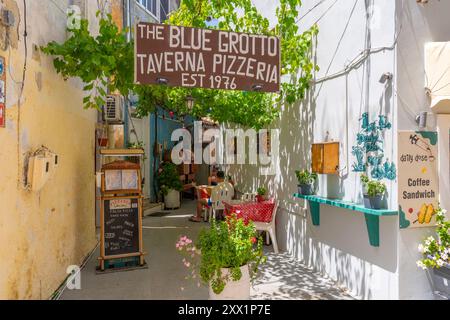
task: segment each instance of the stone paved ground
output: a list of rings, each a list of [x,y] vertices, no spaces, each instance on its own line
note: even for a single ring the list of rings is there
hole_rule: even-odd
[[[81,290],[64,290],[61,299],[75,300],[80,299],[137,299],[182,300],[186,299],[199,300],[208,299],[208,289],[204,286],[198,287],[193,281],[185,280],[186,270],[181,262],[182,258],[175,250],[175,244],[180,235],[186,235],[194,239],[202,227],[208,227],[207,223],[192,223],[187,220],[194,211],[195,202],[185,202],[181,209],[164,216],[155,217],[149,216],[144,219],[144,248],[149,254],[146,260],[148,264],[148,269],[97,275],[95,270],[97,264],[98,248],[81,273]],[[298,300],[337,299],[352,299],[348,294],[337,288],[333,282],[323,278],[292,259],[286,254],[276,255],[272,253],[271,247],[267,247],[268,262],[262,266],[260,277],[255,281],[252,291],[252,299],[294,299]],[[159,207],[146,211],[146,215],[161,211]]]

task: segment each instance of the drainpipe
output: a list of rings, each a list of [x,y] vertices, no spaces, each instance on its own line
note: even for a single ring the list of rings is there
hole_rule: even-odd
[[[127,10],[127,15],[126,19],[127,27],[129,28],[127,37],[129,42],[130,40],[131,42],[131,26],[132,22],[131,15],[131,0],[125,0],[126,2],[127,7],[126,12]]]
[[[131,42],[131,1],[129,0],[123,0],[124,17],[123,18],[125,27],[130,29],[127,34],[127,40]],[[125,97],[124,106],[124,147],[126,148],[128,144],[129,140],[129,109],[130,103],[128,97]]]

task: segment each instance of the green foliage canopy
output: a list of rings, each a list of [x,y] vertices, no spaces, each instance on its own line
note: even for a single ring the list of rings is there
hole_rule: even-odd
[[[95,37],[90,33],[88,20],[81,19],[79,28],[68,29],[70,36],[64,43],[60,44],[54,41],[41,48],[44,53],[55,56],[53,63],[56,70],[66,79],[70,77],[78,77],[85,83],[84,90],[87,94],[83,101],[85,108],[96,108],[100,109],[105,103],[107,91],[112,92],[118,91],[124,95],[128,95],[134,86],[133,82],[134,74],[134,45],[127,40],[126,30],[120,31],[110,15],[105,18],[99,19],[99,34]]]
[[[281,53],[282,75],[291,75],[290,83],[283,83],[280,94],[202,89],[173,88],[155,85],[146,86],[133,84],[134,66],[134,43],[127,41],[127,29],[121,30],[116,26],[110,15],[100,19],[99,36],[93,36],[89,31],[88,20],[82,20],[80,29],[70,29],[71,35],[62,45],[52,41],[42,49],[44,53],[55,56],[54,63],[55,69],[66,78],[77,77],[86,83],[84,90],[88,93],[83,102],[86,108],[100,108],[104,105],[107,92],[118,92],[127,97],[131,91],[139,95],[138,114],[144,116],[154,111],[157,105],[182,114],[188,113],[198,117],[208,117],[222,123],[235,123],[259,129],[268,125],[278,116],[281,104],[291,104],[303,98],[313,76],[313,72],[318,69],[311,59],[313,40],[318,31],[317,25],[304,32],[300,32],[296,22],[302,0],[281,0],[276,11],[277,23],[274,28],[270,28],[268,19],[262,16],[250,0],[183,0],[178,10],[174,11],[166,23],[190,27],[211,28],[231,31],[278,36],[281,41]],[[194,110],[187,110],[186,99],[189,95],[195,99]],[[207,26],[207,20],[215,19],[219,21],[217,27]]]

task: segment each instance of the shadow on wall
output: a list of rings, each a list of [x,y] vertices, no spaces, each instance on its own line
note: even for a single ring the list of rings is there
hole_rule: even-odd
[[[245,192],[255,192],[260,185],[266,186],[270,194],[281,201],[277,224],[278,228],[278,240],[280,248],[319,272],[328,274],[333,279],[350,288],[355,295],[368,299],[376,298],[384,291],[386,295],[395,294],[392,286],[397,268],[397,242],[398,224],[396,216],[380,219],[380,235],[381,243],[379,248],[370,246],[364,215],[350,211],[325,206],[321,207],[321,227],[316,227],[312,225],[309,213],[305,215],[298,200],[293,199],[291,195],[297,192],[297,180],[295,176],[295,169],[310,168],[311,158],[311,145],[315,140],[314,125],[320,125],[324,120],[330,119],[330,115],[323,112],[317,114],[317,103],[318,91],[325,88],[320,85],[311,87],[304,101],[282,108],[279,120],[271,127],[280,130],[280,156],[276,166],[276,176],[261,176],[258,166],[244,165],[230,166],[229,174],[236,180],[239,191]],[[371,76],[371,60],[369,56],[353,68],[362,69],[360,105],[354,95],[349,99],[349,87],[347,76],[353,69],[345,73],[346,97],[347,122],[354,117],[349,111],[351,105],[356,113],[360,108],[360,114],[366,111],[373,101],[379,101],[380,113],[392,115],[393,88],[389,82],[385,84],[383,95],[375,99],[371,99],[373,84],[379,81]],[[343,196],[361,198],[357,189],[359,178],[356,174],[350,174],[351,162],[349,161],[346,174],[341,177],[329,177],[322,179],[324,190],[332,190],[336,196]],[[371,48],[371,33],[367,25],[364,44],[367,50]],[[320,99],[320,108],[325,109],[328,104],[326,93],[323,89]],[[348,183],[348,179],[355,179],[355,189],[344,191],[344,183]],[[353,139],[349,139],[344,148],[351,149]],[[359,123],[347,123],[351,128],[359,128]],[[366,12],[370,3],[366,0]],[[375,287],[378,293],[374,294]]]

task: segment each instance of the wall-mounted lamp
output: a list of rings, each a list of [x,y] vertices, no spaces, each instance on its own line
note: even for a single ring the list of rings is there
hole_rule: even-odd
[[[163,85],[167,85],[169,81],[167,80],[169,79],[163,78],[157,78],[156,82],[159,84]]]
[[[186,105],[188,110],[191,111],[193,110],[195,102],[195,99],[190,95],[186,97]]]
[[[386,83],[387,81],[391,81],[393,78],[393,74],[389,72],[387,72],[383,74],[380,79],[379,82],[382,84]]]
[[[419,128],[426,128],[427,126],[428,112],[424,111],[425,112],[421,112],[416,118],[416,123],[418,124]]]
[[[253,85],[252,88],[253,91],[261,91],[263,88],[263,86],[261,85]]]

